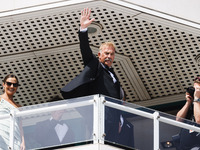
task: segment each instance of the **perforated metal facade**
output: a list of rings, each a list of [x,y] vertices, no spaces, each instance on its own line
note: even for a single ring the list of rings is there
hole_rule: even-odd
[[[60,93],[60,89],[83,70],[82,58],[81,58],[77,33],[79,29],[79,21],[80,11],[85,7],[92,8],[92,17],[94,17],[96,23],[100,25],[102,29],[98,34],[90,35],[90,43],[94,53],[98,53],[98,48],[101,43],[107,41],[113,41],[117,47],[117,53],[113,66],[127,95],[127,100],[131,102],[148,105],[155,104],[161,104],[167,102],[160,100],[171,95],[170,103],[183,97],[185,88],[192,85],[194,77],[200,74],[199,67],[194,58],[200,53],[200,42],[199,29],[197,29],[173,22],[138,11],[111,3],[103,1],[94,1],[77,5],[66,6],[11,16],[4,17],[0,18],[0,67],[1,69],[0,76],[2,80],[5,75],[12,72],[18,76],[21,84],[15,97],[16,101],[23,105],[31,105],[45,102]]]

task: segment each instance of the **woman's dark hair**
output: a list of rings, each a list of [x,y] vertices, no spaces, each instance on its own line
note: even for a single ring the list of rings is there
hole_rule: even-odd
[[[14,78],[18,81],[16,82],[19,83],[19,81],[17,77],[17,76],[12,73],[10,74],[8,74],[4,79],[3,81],[4,85],[6,81],[8,78]]]
[[[188,87],[186,90],[187,94],[188,92],[193,99],[194,97],[195,88],[191,86],[192,87]]]

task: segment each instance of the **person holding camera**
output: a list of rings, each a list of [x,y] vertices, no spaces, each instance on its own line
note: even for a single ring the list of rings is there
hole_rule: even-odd
[[[194,80],[194,86],[186,89],[186,102],[185,104],[177,114],[176,116],[178,121],[183,121],[182,117],[191,121],[184,120],[184,122],[195,126],[200,127],[200,77],[196,77]],[[183,150],[191,150],[195,149],[196,150],[200,150],[200,133],[196,132],[192,130],[185,129],[181,129],[180,135],[180,139],[178,149]]]

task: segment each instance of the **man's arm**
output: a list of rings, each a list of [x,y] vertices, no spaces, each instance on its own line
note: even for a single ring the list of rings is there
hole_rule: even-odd
[[[181,111],[180,109],[176,116],[176,120],[179,121],[181,121],[181,118],[186,118],[189,108],[192,103],[192,101],[191,101],[186,98],[186,103],[185,104],[181,109]]]
[[[84,66],[86,66],[94,57],[94,56],[91,49],[89,45],[88,36],[87,30],[86,32],[79,32],[80,48],[82,56],[83,62],[84,62]]]
[[[80,26],[81,24],[79,33],[80,47],[82,56],[84,64],[85,65],[87,65],[90,61],[91,60],[94,58],[92,51],[90,48],[89,44],[88,35],[87,29],[90,24],[94,21],[94,18],[90,19],[91,10],[87,8],[81,11]]]

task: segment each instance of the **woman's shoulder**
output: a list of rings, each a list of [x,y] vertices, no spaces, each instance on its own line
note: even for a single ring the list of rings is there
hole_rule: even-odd
[[[21,107],[21,105],[13,101],[10,101],[10,102],[4,99],[2,95],[0,95],[0,100],[1,104],[2,102],[6,104],[9,104],[16,108]]]

